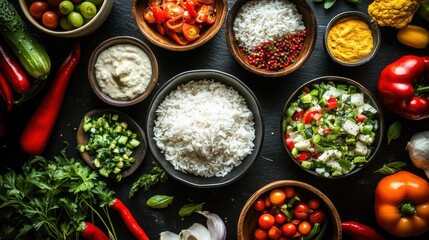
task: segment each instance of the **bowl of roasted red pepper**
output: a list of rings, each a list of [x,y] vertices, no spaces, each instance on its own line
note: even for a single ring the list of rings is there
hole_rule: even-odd
[[[290,96],[285,105],[282,115],[281,124],[283,145],[294,163],[307,172],[318,177],[334,179],[349,176],[361,170],[371,162],[381,145],[384,133],[384,120],[380,105],[375,97],[363,85],[352,79],[336,76],[324,76],[312,80],[302,85]]]
[[[279,180],[268,184],[257,190],[246,202],[241,212],[238,220],[237,233],[238,239],[338,239],[342,239],[342,234],[341,221],[338,213],[334,205],[326,195],[312,185],[303,182],[291,180]]]
[[[220,30],[225,20],[228,10],[227,6],[228,4],[227,0],[188,0],[184,1],[148,0],[132,0],[132,12],[136,25],[145,38],[155,45],[162,48],[173,51],[187,51],[199,47],[212,39]]]

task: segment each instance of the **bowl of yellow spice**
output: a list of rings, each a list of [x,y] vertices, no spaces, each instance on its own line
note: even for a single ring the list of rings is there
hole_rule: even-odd
[[[365,14],[358,11],[348,11],[339,14],[332,18],[328,24],[326,29],[324,38],[325,42],[325,47],[330,57],[337,63],[346,66],[357,66],[368,62],[375,56],[379,48],[381,35],[378,24]]]

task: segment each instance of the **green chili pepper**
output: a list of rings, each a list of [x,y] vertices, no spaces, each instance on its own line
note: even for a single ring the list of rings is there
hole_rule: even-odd
[[[322,229],[321,227],[319,234],[318,232],[317,236],[315,236],[314,240],[321,240],[323,239],[325,234],[327,230],[328,224],[329,226],[328,218],[326,218],[325,222],[323,224]]]
[[[168,207],[173,201],[173,199],[174,197],[166,195],[155,195],[153,196],[147,200],[146,205],[152,208],[156,208],[159,209]]]
[[[320,230],[320,223],[315,223],[313,226],[313,227],[310,232],[306,235],[304,236],[304,240],[309,240],[313,238],[313,236],[315,236]]]

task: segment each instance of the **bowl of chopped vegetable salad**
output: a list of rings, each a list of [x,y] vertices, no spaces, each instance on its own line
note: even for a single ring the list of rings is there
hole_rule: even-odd
[[[369,163],[374,157],[381,144],[384,133],[384,121],[380,106],[375,97],[362,85],[352,79],[336,76],[324,76],[312,80],[298,88],[286,102],[281,118],[282,138],[284,146],[293,161],[306,171],[314,175],[326,178],[340,178],[357,172]]]

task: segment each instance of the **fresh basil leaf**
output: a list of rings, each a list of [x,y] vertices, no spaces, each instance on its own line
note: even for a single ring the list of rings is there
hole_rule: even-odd
[[[393,139],[397,139],[400,136],[402,127],[401,128],[401,123],[399,120],[395,122],[388,127],[387,137],[388,139],[388,146],[390,143]]]
[[[398,161],[394,161],[396,162],[392,162],[385,164],[379,169],[374,172],[383,174],[387,175],[390,175],[395,173],[403,169],[406,165],[406,163],[404,162]]]
[[[182,208],[179,209],[179,216],[183,217],[192,215],[192,213],[200,211],[202,211],[203,203],[198,204],[192,203],[184,205]]]
[[[159,209],[168,207],[171,203],[172,204],[174,197],[166,195],[155,195],[153,196],[147,200],[146,205],[152,208],[156,208]]]
[[[335,4],[336,0],[325,0],[324,3],[324,8],[327,9],[331,8],[334,4]]]

